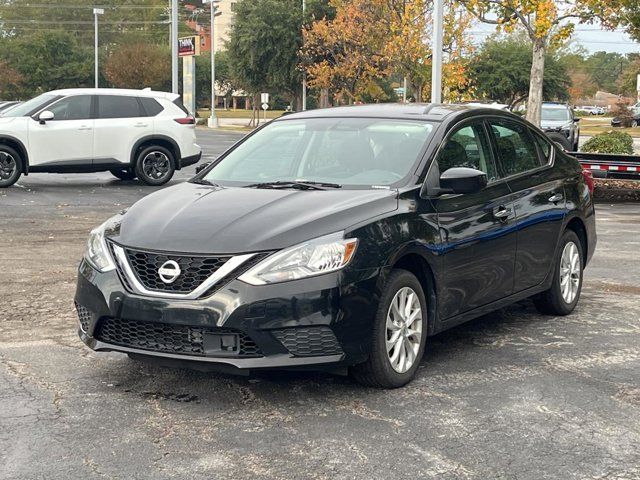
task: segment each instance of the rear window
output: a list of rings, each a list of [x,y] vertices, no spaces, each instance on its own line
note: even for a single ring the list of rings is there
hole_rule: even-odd
[[[187,116],[191,114],[190,113],[186,107],[184,105],[181,98],[179,97],[172,102],[181,109]]]
[[[158,101],[152,98],[148,97],[140,97],[139,99],[142,104],[144,112],[147,116],[152,117],[157,115],[164,110]]]
[[[127,118],[144,116],[142,112],[137,98],[129,96],[107,95],[100,95],[98,105],[98,118],[102,119],[113,118]]]

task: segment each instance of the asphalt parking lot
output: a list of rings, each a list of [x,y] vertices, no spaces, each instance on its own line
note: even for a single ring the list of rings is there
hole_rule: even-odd
[[[119,181],[107,174],[37,175],[22,178],[17,187],[0,191],[0,479],[188,478],[349,479],[423,478],[454,479],[640,479],[640,205],[599,205],[598,210],[599,247],[586,273],[582,299],[575,313],[565,318],[538,315],[529,302],[523,302],[432,338],[414,383],[394,391],[368,390],[342,377],[312,373],[267,373],[247,378],[147,366],[118,353],[97,354],[85,348],[76,336],[76,317],[73,307],[76,271],[89,229],[155,189],[132,182]],[[207,158],[213,158],[239,138],[240,134],[198,131]],[[191,177],[195,166],[178,173],[171,185]]]

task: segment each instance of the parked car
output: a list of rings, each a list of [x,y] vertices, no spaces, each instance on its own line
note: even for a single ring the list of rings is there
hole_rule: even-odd
[[[603,115],[606,113],[606,109],[602,107],[596,106],[578,106],[580,107],[575,107],[574,111],[591,115]]]
[[[45,93],[7,111],[0,119],[0,187],[7,187],[16,182],[21,175],[40,172],[57,173],[110,171],[116,177],[125,180],[136,178],[149,185],[162,185],[171,179],[175,171],[198,162],[201,156],[201,150],[195,141],[195,120],[183,105],[179,96],[175,94],[145,90],[89,89],[70,89]]]
[[[628,115],[619,115],[611,119],[611,126],[619,128],[630,128],[628,127],[637,128],[640,123],[640,112],[638,113],[631,113]]]
[[[579,301],[583,270],[597,245],[591,180],[577,162],[532,125],[505,111],[456,105],[372,105],[301,112],[276,119],[244,138],[191,180],[148,196],[92,231],[80,268],[75,298],[81,340],[93,350],[126,352],[134,358],[166,362],[179,361],[237,372],[273,368],[349,369],[360,382],[379,387],[399,387],[414,378],[429,336],[522,299],[532,298],[541,313],[569,315]]]
[[[567,104],[546,102],[542,105],[541,128],[550,138],[567,150],[574,151],[578,151],[580,132],[579,123],[580,119],[574,116],[573,110]]]
[[[0,102],[0,116],[2,116],[3,112],[4,112],[18,105],[23,102],[15,101],[2,101],[4,102]]]

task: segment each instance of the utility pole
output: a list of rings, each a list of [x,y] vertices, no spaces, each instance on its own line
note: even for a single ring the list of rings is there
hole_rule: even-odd
[[[172,93],[179,94],[178,65],[178,0],[171,0],[171,44],[172,66]]]
[[[442,72],[443,50],[443,26],[444,4],[443,0],[434,0],[433,36],[432,67],[432,82],[431,103],[442,103]]]
[[[302,110],[306,112],[307,106],[307,88],[306,67],[303,72],[302,93]],[[304,29],[305,22],[306,4],[306,0],[302,0],[302,12],[303,16],[302,27]]]
[[[219,126],[217,117],[215,113],[215,105],[216,101],[215,88],[215,17],[221,14],[221,12],[217,12],[217,4],[220,0],[206,0],[204,1],[210,3],[210,43],[211,65],[211,112],[210,117],[208,120],[208,124],[209,128],[216,128]]]
[[[93,8],[94,20],[94,68],[95,86],[96,90],[99,86],[99,52],[98,29],[98,16],[104,14],[104,9],[98,8]]]

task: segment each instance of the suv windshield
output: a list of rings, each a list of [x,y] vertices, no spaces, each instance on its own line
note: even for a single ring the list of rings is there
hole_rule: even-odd
[[[542,106],[542,121],[568,121],[571,119],[570,112],[568,108],[548,107]]]
[[[1,115],[0,116],[9,117],[19,117],[27,115],[34,111],[38,110],[49,102],[56,98],[56,95],[47,94],[43,94],[16,106],[8,110]]]
[[[205,181],[216,184],[247,185],[275,182],[314,182],[346,186],[378,186],[395,184],[409,174],[418,160],[418,155],[433,129],[433,124],[421,121],[372,118],[315,118],[309,119],[275,121],[254,134],[232,151],[204,177]]]

